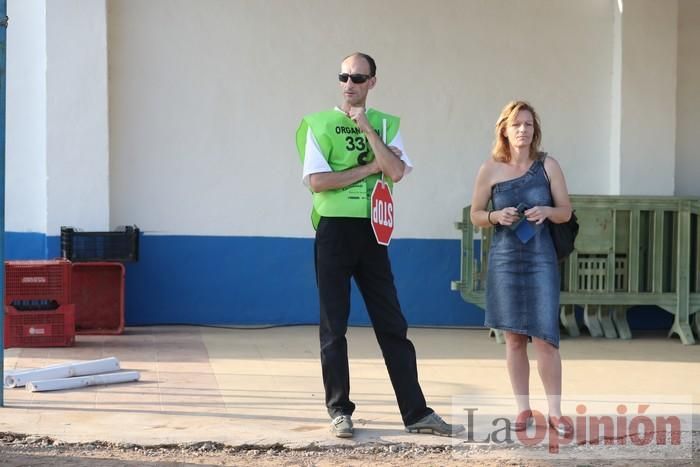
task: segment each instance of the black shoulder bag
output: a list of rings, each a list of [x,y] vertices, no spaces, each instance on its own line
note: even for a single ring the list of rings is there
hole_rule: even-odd
[[[553,242],[557,257],[560,262],[565,260],[572,252],[575,248],[575,240],[579,231],[579,225],[574,211],[573,210],[570,219],[564,223],[554,223],[549,221],[550,232]],[[550,191],[550,196],[553,202],[555,201],[551,192],[551,182],[544,166],[544,162],[546,155],[545,153],[542,158],[543,170],[549,185]]]

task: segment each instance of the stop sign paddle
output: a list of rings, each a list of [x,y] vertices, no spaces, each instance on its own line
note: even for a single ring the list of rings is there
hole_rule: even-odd
[[[388,185],[382,179],[378,179],[375,185],[371,197],[371,224],[378,244],[388,246],[394,229],[394,206],[392,196]]]

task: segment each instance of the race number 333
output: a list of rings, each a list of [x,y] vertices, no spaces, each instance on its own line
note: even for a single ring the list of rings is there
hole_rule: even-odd
[[[388,185],[380,179],[375,184],[371,197],[371,223],[377,242],[382,245],[388,246],[394,229],[394,206],[392,196]]]

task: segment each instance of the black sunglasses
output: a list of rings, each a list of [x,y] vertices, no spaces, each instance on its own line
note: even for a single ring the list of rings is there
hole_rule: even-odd
[[[364,83],[372,77],[370,75],[362,74],[356,74],[340,73],[338,76],[339,81],[346,83],[350,79],[353,83],[358,84]]]

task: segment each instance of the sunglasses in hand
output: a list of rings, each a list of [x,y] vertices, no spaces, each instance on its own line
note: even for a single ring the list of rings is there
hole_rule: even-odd
[[[356,74],[340,73],[338,76],[339,81],[345,83],[349,79],[356,84],[360,84],[364,83],[372,77],[370,75],[362,74]]]

